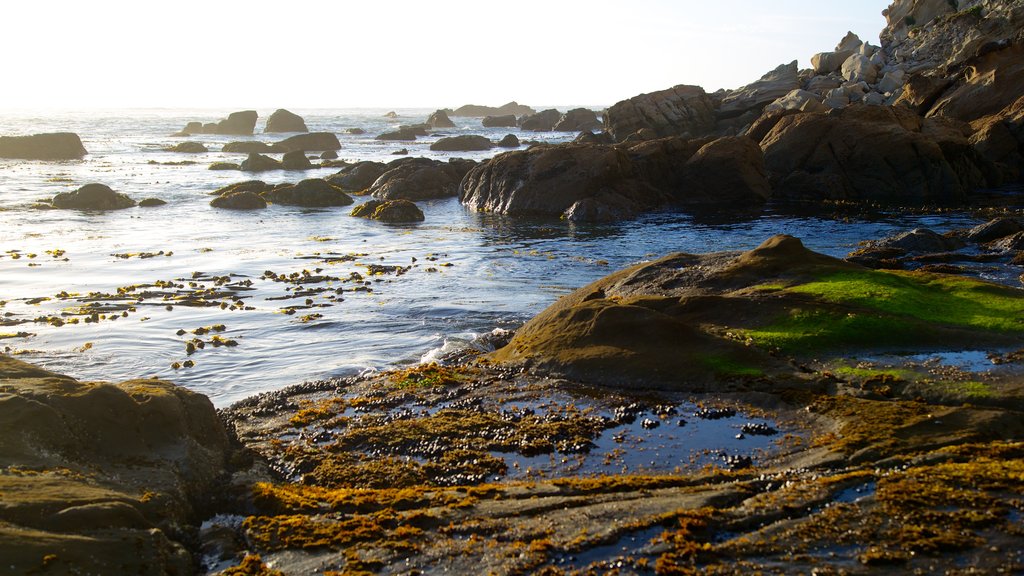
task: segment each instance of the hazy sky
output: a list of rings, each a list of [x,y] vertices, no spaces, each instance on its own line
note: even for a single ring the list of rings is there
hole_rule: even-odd
[[[498,105],[513,99],[530,105],[605,104],[678,84],[699,84],[709,90],[741,86],[781,63],[796,59],[806,68],[813,53],[832,49],[848,29],[876,44],[885,20],[880,15],[888,0],[631,0],[627,1],[519,0],[513,2],[397,0],[266,1],[176,0],[172,2],[47,0],[5,2],[0,10],[0,54],[4,54],[0,107],[227,107],[231,108],[390,107],[454,107],[466,103]]]

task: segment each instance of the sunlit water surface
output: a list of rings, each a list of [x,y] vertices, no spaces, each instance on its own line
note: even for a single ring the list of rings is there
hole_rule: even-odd
[[[254,177],[245,173],[207,170],[212,161],[240,162],[245,156],[216,152],[194,155],[160,151],[185,139],[170,137],[190,120],[214,121],[230,113],[229,109],[0,114],[0,135],[66,131],[78,132],[90,154],[79,162],[0,161],[0,315],[6,314],[0,350],[81,379],[117,380],[149,376],[166,378],[203,393],[222,406],[246,396],[311,379],[349,375],[417,362],[497,328],[514,328],[569,291],[627,265],[675,251],[701,252],[752,248],[774,233],[798,235],[812,249],[842,257],[859,242],[922,225],[941,231],[978,222],[965,214],[893,215],[857,220],[765,212],[751,217],[696,217],[675,213],[655,213],[621,224],[584,226],[563,222],[493,217],[467,212],[455,198],[421,203],[427,221],[417,225],[395,226],[349,217],[349,208],[319,209],[273,206],[261,211],[239,212],[210,208],[208,192],[226,184]],[[252,289],[240,294],[248,309],[180,306],[149,300],[118,320],[55,327],[42,322],[13,322],[56,314],[80,301],[54,298],[59,293],[117,292],[117,288],[163,280],[187,285],[190,279],[230,275],[232,281],[252,280]],[[394,160],[394,150],[406,147],[411,154],[443,159],[457,155],[481,160],[499,152],[433,153],[427,147],[443,133],[411,143],[375,141],[374,136],[404,123],[422,122],[432,110],[399,110],[397,121],[382,117],[387,110],[293,110],[304,117],[311,131],[334,131],[342,141],[341,160]],[[30,209],[32,202],[91,182],[101,182],[138,200],[154,196],[168,202],[167,206],[96,213]],[[290,274],[316,270],[343,279],[358,271],[373,291],[354,291],[356,282],[321,283],[333,290],[304,297],[292,298],[294,285],[266,280],[263,273]],[[525,139],[568,141],[574,134],[535,134],[506,129],[481,129],[478,119],[461,118],[448,133],[479,133],[496,140],[510,131]],[[187,356],[185,343],[196,336],[176,332],[223,323],[223,336],[239,345],[205,348]],[[191,136],[216,151],[228,141],[255,139],[270,142],[289,136],[257,134],[253,137]],[[337,169],[259,174],[265,182],[280,182],[333,174]],[[403,275],[368,276],[367,264],[413,266]],[[161,251],[165,254],[147,258],[113,256]],[[351,126],[367,130],[363,136],[345,134]],[[327,263],[325,255],[357,255]],[[271,111],[261,109],[257,132]],[[289,305],[302,308],[292,315],[281,313]],[[172,369],[189,358],[193,367]],[[165,165],[190,160],[194,165]]]

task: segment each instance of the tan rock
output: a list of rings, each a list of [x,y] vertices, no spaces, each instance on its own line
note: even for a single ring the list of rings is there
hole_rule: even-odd
[[[719,114],[725,117],[739,116],[745,112],[752,110],[759,111],[766,105],[794,90],[800,88],[799,76],[797,62],[794,61],[788,64],[783,64],[765,74],[757,81],[730,92],[722,98]]]
[[[711,100],[704,90],[698,86],[679,85],[669,89],[636,96],[627,100],[621,101],[610,107],[605,115],[605,125],[608,131],[618,142],[641,130],[648,129],[657,137],[679,136],[696,137],[704,136],[714,130],[715,124],[714,107]]]

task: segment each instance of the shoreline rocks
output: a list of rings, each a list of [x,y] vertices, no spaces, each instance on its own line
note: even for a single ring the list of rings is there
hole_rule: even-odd
[[[23,136],[0,136],[0,158],[6,158],[40,160],[66,160],[81,159],[88,153],[77,134],[71,133],[48,133]]]
[[[258,113],[252,109],[247,111],[233,112],[226,118],[214,123],[189,122],[184,129],[174,136],[188,136],[198,134],[237,135],[253,135],[258,117]]]
[[[118,210],[133,207],[138,204],[127,195],[116,192],[104,184],[92,183],[83,186],[74,191],[57,194],[52,200],[52,204],[55,208],[81,210]]]
[[[537,112],[528,106],[521,105],[513,101],[498,107],[494,107],[466,104],[450,112],[450,116],[465,117],[476,117],[515,115],[516,117],[535,114]]]
[[[283,109],[277,109],[268,119],[264,131],[266,133],[295,132],[307,132],[309,131],[302,117],[287,110]]]

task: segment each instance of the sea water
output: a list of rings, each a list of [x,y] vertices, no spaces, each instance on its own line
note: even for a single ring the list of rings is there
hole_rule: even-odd
[[[245,155],[218,152],[225,142],[244,140],[278,141],[291,134],[259,134],[271,110],[261,110],[256,136],[170,136],[190,121],[214,122],[231,110],[17,111],[0,114],[0,135],[69,131],[80,135],[89,154],[81,161],[54,162],[0,159],[0,321],[0,351],[83,380],[118,380],[142,377],[162,377],[206,394],[220,407],[253,394],[309,380],[387,369],[435,357],[437,351],[455,348],[497,328],[514,329],[562,295],[622,267],[677,251],[698,252],[751,249],[775,233],[799,236],[809,248],[841,257],[862,241],[923,225],[939,232],[979,222],[967,214],[875,214],[869,218],[798,215],[771,210],[743,214],[656,212],[628,222],[589,225],[478,214],[466,210],[456,198],[420,202],[426,222],[410,225],[389,225],[349,216],[350,208],[312,209],[273,205],[265,210],[241,212],[211,208],[209,192],[230,183],[256,178],[272,183],[332,175],[338,168],[259,173],[207,170],[214,161],[240,162]],[[396,151],[443,160],[455,156],[483,160],[504,150],[464,153],[431,152],[428,145],[444,135],[482,134],[496,141],[509,132],[524,140],[564,143],[576,135],[566,133],[525,133],[516,129],[484,129],[476,118],[453,118],[457,126],[411,142],[378,142],[375,135],[425,120],[431,109],[398,109],[393,120],[380,110],[292,110],[304,117],[310,130],[337,133],[340,159],[394,161]],[[237,294],[243,307],[195,307],[150,297],[114,320],[56,326],[30,319],[53,317],[90,302],[88,293],[116,294],[117,289],[163,281],[188,288],[190,282],[212,288],[214,276],[251,284]],[[33,209],[34,202],[91,182],[103,183],[138,200],[155,196],[168,202],[166,206],[102,212]],[[304,271],[343,279],[301,287],[329,289],[296,297],[300,285],[271,281],[263,273],[300,274]],[[212,152],[202,154],[169,153],[161,149],[186,140],[203,142]],[[238,345],[210,346],[211,334],[195,336],[194,329],[223,324],[217,335]],[[408,267],[407,272],[373,275],[371,265]],[[206,340],[206,347],[187,354],[188,341]],[[363,128],[364,135],[347,134],[348,128]]]

